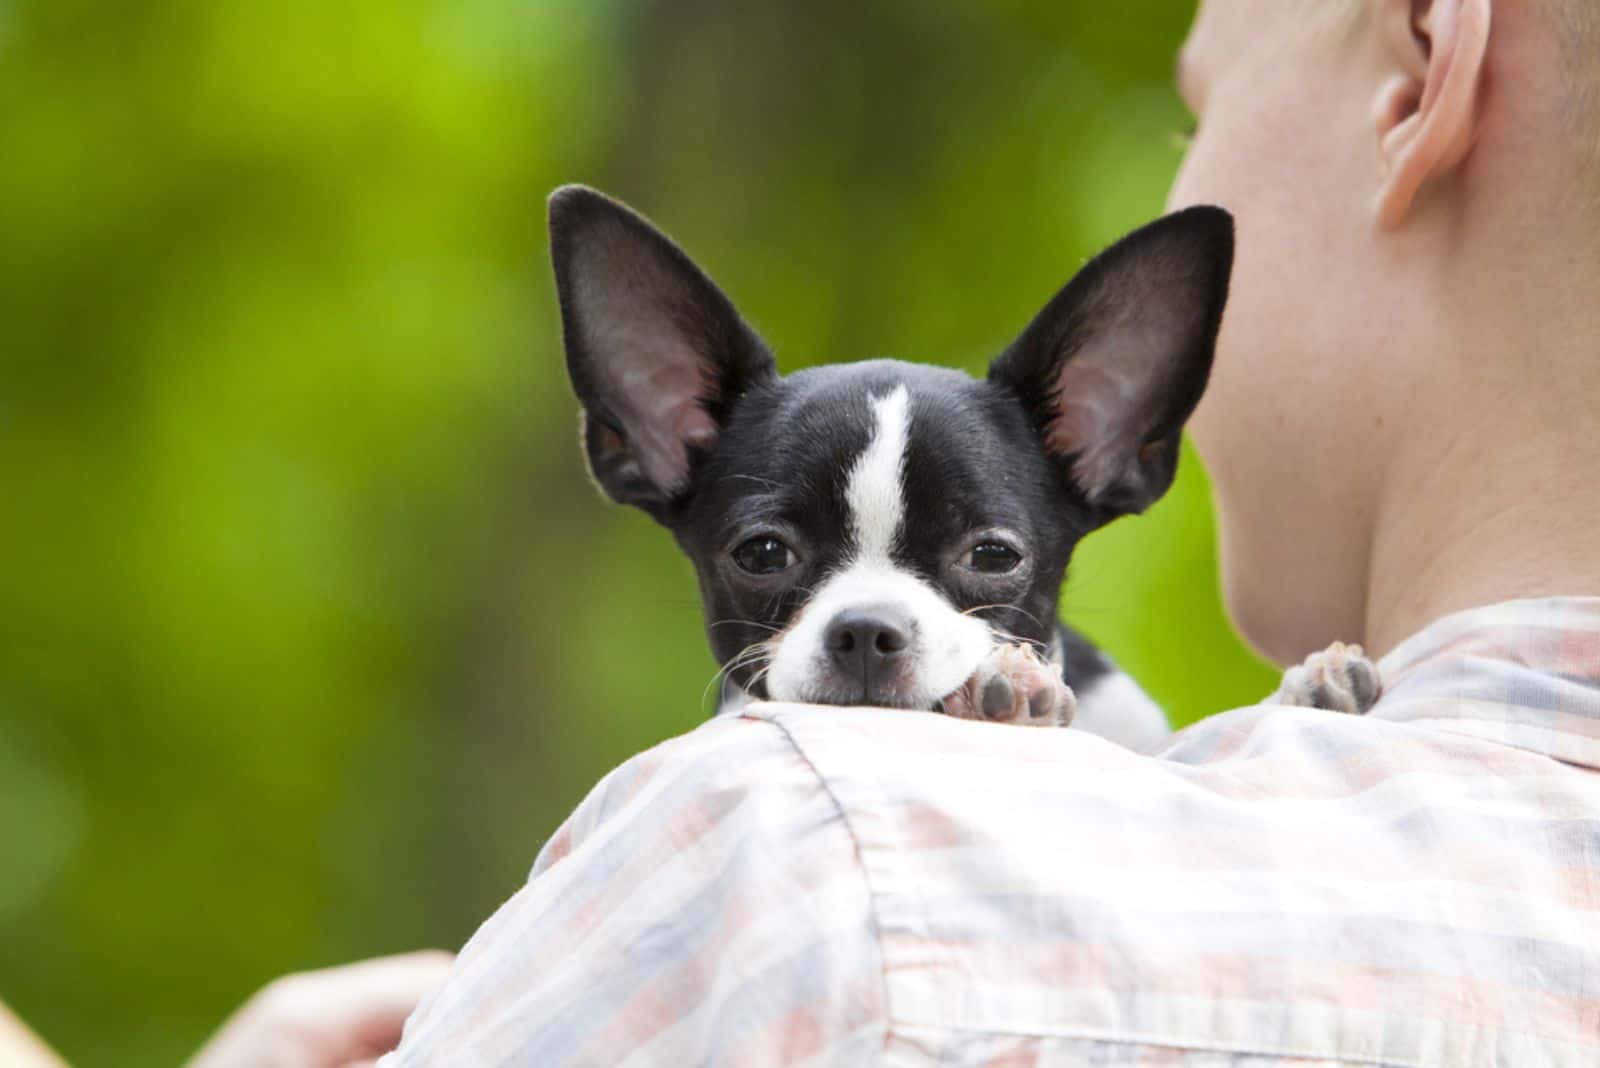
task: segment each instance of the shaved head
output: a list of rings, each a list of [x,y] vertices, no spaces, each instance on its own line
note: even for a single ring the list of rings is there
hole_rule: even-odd
[[[1541,0],[1554,22],[1554,31],[1560,40],[1568,81],[1569,96],[1565,102],[1565,111],[1575,137],[1579,138],[1584,159],[1592,168],[1600,169],[1600,6],[1592,0]]]

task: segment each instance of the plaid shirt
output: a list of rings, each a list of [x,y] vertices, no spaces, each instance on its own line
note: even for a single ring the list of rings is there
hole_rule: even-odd
[[[762,705],[706,725],[628,762],[600,784],[542,851],[530,881],[470,940],[447,983],[412,1016],[393,1065],[834,1065],[1181,1066],[1437,1065],[1509,1068],[1600,1065],[1600,598],[1519,602],[1462,613],[1435,624],[1381,662],[1386,695],[1368,717],[1260,705],[1213,717],[1177,734],[1156,756],[1139,756],[1081,731],[1037,731],[900,712]]]

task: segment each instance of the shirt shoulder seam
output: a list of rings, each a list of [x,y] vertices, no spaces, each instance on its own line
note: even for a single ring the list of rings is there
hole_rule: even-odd
[[[755,717],[778,728],[799,759],[803,761],[837,812],[851,841],[854,857],[863,883],[867,891],[869,904],[868,922],[878,959],[883,1038],[880,1054],[887,1051],[891,1035],[893,1014],[890,1010],[889,985],[884,959],[883,934],[879,916],[879,896],[866,863],[861,838],[854,826],[847,808],[840,800],[832,785],[796,738],[788,726],[778,718]]]

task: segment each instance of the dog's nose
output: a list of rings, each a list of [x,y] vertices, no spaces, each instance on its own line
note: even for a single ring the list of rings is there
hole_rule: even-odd
[[[824,634],[824,645],[832,664],[841,674],[862,684],[864,698],[869,701],[875,698],[877,689],[893,680],[896,659],[906,653],[911,643],[914,625],[908,612],[888,606],[844,610],[830,622]]]

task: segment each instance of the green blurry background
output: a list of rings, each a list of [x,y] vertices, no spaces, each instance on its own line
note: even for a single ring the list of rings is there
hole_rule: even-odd
[[[423,945],[456,946],[518,884],[543,841],[599,775],[634,752],[700,723],[711,673],[690,568],[646,517],[602,505],[583,478],[546,257],[542,201],[555,184],[580,179],[618,194],[654,217],[722,281],[789,367],[886,353],[979,369],[1091,252],[1160,211],[1185,117],[1168,83],[1172,57],[1193,11],[1187,2],[643,2],[639,0],[144,0],[0,0],[0,996],[81,1064],[160,1065],[178,1062],[229,1009],[274,974]],[[1232,638],[1218,608],[1206,490],[1191,455],[1175,493],[1147,517],[1091,538],[1073,566],[1064,612],[1123,661],[1181,721],[1261,697],[1272,679]]]

